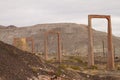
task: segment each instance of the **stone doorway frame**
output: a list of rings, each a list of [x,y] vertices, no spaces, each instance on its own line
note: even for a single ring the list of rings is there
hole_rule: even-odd
[[[107,69],[109,70],[113,70],[115,68],[114,59],[113,42],[112,44],[112,30],[111,23],[111,19],[110,15],[88,15],[88,31],[89,43],[89,47],[88,52],[89,50],[88,55],[88,66],[91,67],[89,66],[94,66],[94,54],[93,43],[93,39],[92,24],[92,18],[102,18],[107,20],[108,22],[108,34],[107,38],[108,46],[107,61]]]
[[[60,64],[62,60],[61,59],[62,56],[61,51],[61,41],[60,32],[56,31],[47,31],[46,33],[45,31],[44,38],[44,48],[45,60],[48,60],[48,35],[51,34],[57,34],[57,43],[58,47],[57,52],[57,59]]]

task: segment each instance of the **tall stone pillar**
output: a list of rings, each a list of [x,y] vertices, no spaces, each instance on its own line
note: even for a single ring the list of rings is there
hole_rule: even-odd
[[[44,35],[44,52],[45,60],[48,60],[48,54],[47,50],[48,50],[47,44],[47,40],[48,34],[46,32]]]
[[[94,57],[93,44],[93,35],[92,28],[91,24],[92,26],[91,20],[91,16],[88,16],[88,32],[89,40],[88,38],[89,43],[88,52],[88,65],[89,67],[94,65]]]
[[[58,35],[58,60],[61,64],[61,54],[62,56],[61,51],[61,40],[60,33],[56,34]]]
[[[108,63],[107,68],[108,66],[108,70],[113,70],[115,68],[114,63],[114,54],[112,40],[112,31],[111,24],[111,20],[110,15],[108,18],[107,16],[108,24],[108,55],[107,53],[108,57],[108,61],[107,61]]]

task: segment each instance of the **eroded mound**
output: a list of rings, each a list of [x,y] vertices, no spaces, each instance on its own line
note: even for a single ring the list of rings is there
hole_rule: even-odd
[[[38,66],[40,67],[44,67],[43,62],[39,57],[35,56],[35,55],[28,52],[23,51],[18,49],[13,46],[6,44],[0,41],[0,78],[3,80],[25,80],[29,77],[36,76],[37,73],[33,70],[33,68]]]

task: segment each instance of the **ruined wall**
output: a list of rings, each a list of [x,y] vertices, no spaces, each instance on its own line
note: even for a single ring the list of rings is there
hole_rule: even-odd
[[[28,45],[26,41],[26,38],[20,38],[15,41],[15,46],[20,49],[25,51],[29,51],[29,49]]]

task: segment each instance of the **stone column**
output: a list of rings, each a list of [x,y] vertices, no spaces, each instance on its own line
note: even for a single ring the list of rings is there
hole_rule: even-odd
[[[88,49],[89,47],[88,52],[88,65],[89,67],[94,65],[94,57],[93,44],[93,37],[92,28],[91,24],[92,26],[91,20],[91,16],[88,16],[88,32],[89,40],[88,38],[89,45]]]
[[[45,60],[49,59],[48,58],[47,52],[48,54],[47,50],[48,50],[47,44],[47,40],[48,34],[46,32],[44,35],[44,52]]]
[[[31,42],[32,40],[32,53],[34,53],[34,46],[35,48],[34,43],[34,39],[32,38]]]
[[[56,34],[58,35],[58,60],[61,64],[61,54],[62,56],[61,51],[61,40],[60,33]]]
[[[111,24],[111,20],[110,15],[108,18],[107,16],[108,24],[108,52],[107,57],[108,55],[108,62],[107,60],[108,64],[107,63],[108,70],[113,70],[115,68],[114,63],[114,54],[112,40],[112,31]]]

